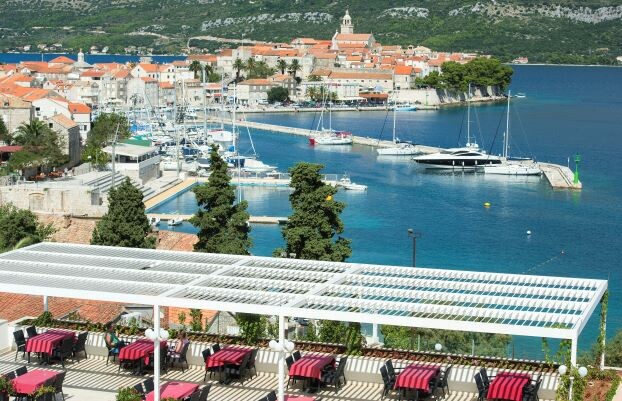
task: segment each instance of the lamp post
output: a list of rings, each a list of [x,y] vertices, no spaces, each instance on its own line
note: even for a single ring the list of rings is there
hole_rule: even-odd
[[[410,238],[412,238],[413,243],[412,250],[412,266],[415,267],[416,265],[416,240],[417,238],[421,238],[421,234],[422,233],[413,231],[410,227],[407,231]]]
[[[579,376],[583,379],[587,376],[588,372],[587,368],[583,366],[581,366],[577,368],[577,372]],[[570,371],[570,384],[568,392],[568,399],[571,400],[572,398],[572,390],[574,378],[574,374]],[[562,364],[558,368],[558,372],[560,376],[564,376],[568,371],[568,367],[567,366]]]
[[[165,341],[169,338],[169,334],[167,330],[160,328],[159,305],[153,308],[155,313],[154,316],[154,329],[150,329],[145,330],[145,336],[154,341],[154,359],[153,363],[154,369],[154,401],[160,401],[160,368],[162,361],[160,359],[160,341]]]
[[[269,348],[274,351],[278,353],[278,368],[279,380],[278,397],[278,401],[283,401],[285,397],[284,394],[284,385],[285,387],[284,378],[285,373],[283,365],[284,359],[285,354],[290,353],[294,350],[295,344],[284,337],[284,332],[280,329],[279,337],[279,341],[273,340],[269,341]],[[283,319],[279,316],[279,326],[283,325],[280,323],[284,323]]]

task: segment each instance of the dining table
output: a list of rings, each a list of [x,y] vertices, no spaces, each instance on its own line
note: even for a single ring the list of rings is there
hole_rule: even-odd
[[[308,390],[311,391],[311,381],[314,380],[319,383],[321,381],[323,372],[326,367],[335,365],[335,357],[331,355],[327,355],[307,354],[292,364],[289,369],[289,377],[302,378],[309,380]]]
[[[494,378],[490,383],[487,395],[487,399],[499,400],[518,401],[522,401],[524,387],[530,383],[531,379],[531,375],[527,373],[502,371],[497,373]]]
[[[160,399],[172,398],[177,400],[181,400],[190,396],[198,389],[199,385],[194,383],[178,382],[168,382],[160,385]],[[153,391],[146,394],[145,401],[154,401],[154,393]]]
[[[15,393],[23,395],[29,395],[34,393],[41,387],[56,377],[60,373],[57,371],[36,369],[28,371],[28,372],[13,379],[12,382]]]
[[[430,383],[432,379],[438,376],[441,366],[428,364],[415,363],[408,366],[402,370],[402,372],[397,375],[394,387],[395,389],[408,390],[420,390],[427,393],[431,392]]]
[[[241,364],[246,355],[252,352],[252,348],[233,346],[227,346],[216,352],[207,358],[206,363],[206,369],[219,367],[220,377],[221,375],[220,381],[223,382],[222,373],[226,365],[235,365],[237,366]]]
[[[64,339],[69,338],[75,339],[76,335],[73,331],[51,329],[34,337],[27,339],[25,349],[28,356],[28,362],[30,363],[30,353],[45,354],[47,355],[47,361],[49,364],[49,360],[52,355],[54,350]]]
[[[118,357],[120,363],[127,361],[131,361],[138,362],[138,372],[142,374],[143,367],[149,364],[150,357],[154,350],[154,341],[149,339],[140,339],[120,349]],[[160,347],[166,349],[167,345],[166,341],[160,341]]]

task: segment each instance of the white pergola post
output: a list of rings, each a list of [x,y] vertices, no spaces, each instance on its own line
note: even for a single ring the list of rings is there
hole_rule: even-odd
[[[43,298],[43,310],[44,312],[48,312],[49,310],[48,296],[46,295],[44,295]]]
[[[372,328],[372,341],[374,344],[378,344],[379,342],[378,329],[378,325],[377,323],[373,323]]]
[[[160,356],[160,309],[159,305],[154,305],[153,310],[153,317],[155,337],[154,340],[154,401],[160,401],[160,363],[161,365]]]
[[[285,353],[283,349],[282,351],[278,352],[278,401],[284,401],[285,397],[285,379],[284,358]],[[285,338],[285,317],[281,315],[278,317],[279,337],[279,343],[283,346]]]
[[[600,358],[600,369],[603,370],[605,366],[605,356],[606,336],[606,314],[603,319],[603,333],[602,342],[601,347],[602,345],[602,350]]]
[[[571,365],[576,368],[577,362],[577,358],[578,336],[575,336],[575,337],[571,339]]]

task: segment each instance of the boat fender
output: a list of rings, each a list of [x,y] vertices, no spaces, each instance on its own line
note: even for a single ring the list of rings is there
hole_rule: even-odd
[[[485,208],[489,208],[491,205],[491,203],[490,202],[486,202],[483,204]]]

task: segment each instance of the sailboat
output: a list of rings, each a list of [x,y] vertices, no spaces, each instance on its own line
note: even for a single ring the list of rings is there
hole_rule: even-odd
[[[504,142],[502,158],[500,164],[486,165],[484,167],[484,171],[486,174],[526,176],[527,175],[541,175],[542,172],[537,163],[531,159],[511,160],[508,153],[509,145],[509,134],[510,132],[509,125],[510,105],[511,93],[509,90],[507,100],[506,129],[504,136]]]
[[[327,90],[326,95],[318,123],[317,131],[319,131],[319,135],[310,136],[309,141],[310,145],[349,145],[353,143],[352,132],[333,130],[332,125],[332,108],[328,104],[329,118],[329,129],[324,128],[324,118],[323,120],[324,110],[326,107],[329,90]]]
[[[480,168],[485,165],[492,165],[501,164],[501,157],[487,154],[484,150],[481,150],[475,139],[471,137],[470,130],[470,122],[471,87],[469,83],[469,88],[467,104],[467,141],[464,147],[446,149],[437,153],[426,155],[413,157],[414,161],[419,164],[424,165],[426,169],[451,169],[474,170]]]
[[[387,156],[396,156],[411,155],[415,155],[419,153],[416,148],[412,143],[408,142],[400,142],[396,135],[396,114],[398,110],[396,103],[393,109],[393,117],[392,138],[393,146],[386,148],[378,148],[377,151],[378,155]]]

